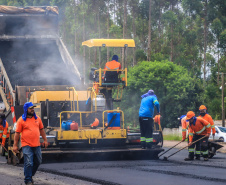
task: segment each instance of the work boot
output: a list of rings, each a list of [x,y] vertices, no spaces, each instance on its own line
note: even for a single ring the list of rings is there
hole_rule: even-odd
[[[204,158],[204,161],[208,161],[208,158]]]
[[[146,143],[147,149],[151,149],[152,147],[152,143]]]
[[[146,149],[146,142],[142,141],[141,143],[141,147],[142,149]]]
[[[29,181],[29,182],[25,184],[27,185],[33,185],[33,183]]]
[[[196,156],[195,158],[196,160],[200,160],[200,156]]]
[[[193,158],[188,157],[188,158],[183,159],[186,161],[191,161],[195,159]]]

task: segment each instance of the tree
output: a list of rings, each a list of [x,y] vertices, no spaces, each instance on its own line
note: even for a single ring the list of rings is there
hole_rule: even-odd
[[[160,62],[161,61],[148,62],[144,61],[139,63],[134,67],[129,70],[128,77],[128,87],[123,95],[123,99],[120,105],[122,109],[125,113],[125,118],[128,123],[138,124],[138,112],[141,99],[140,96],[145,93],[150,89],[153,89],[159,100],[160,104],[161,114],[163,117],[163,126],[172,127],[177,126],[177,117],[183,114],[186,114],[189,110],[198,111],[198,108],[203,99],[201,95],[203,91],[200,84],[201,84],[200,80],[194,76],[190,76],[187,70],[183,67],[177,65],[171,62],[165,60]]]
[[[149,0],[149,15],[148,30],[148,50],[147,54],[148,54],[147,60],[150,61],[151,59],[151,12],[152,4],[152,0]]]

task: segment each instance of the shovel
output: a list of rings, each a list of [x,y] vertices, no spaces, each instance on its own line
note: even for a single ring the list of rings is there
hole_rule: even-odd
[[[182,141],[181,141],[175,145],[164,152],[160,155],[157,157],[161,157],[161,156],[169,151],[184,141],[183,139]],[[187,139],[187,138],[186,137],[186,139]]]
[[[163,157],[165,158],[163,160],[167,161],[169,157],[173,156],[174,155],[184,149],[197,142],[201,140],[206,137],[208,136],[203,136],[203,137],[193,142],[189,145],[182,148],[176,152],[175,152],[167,157]]]

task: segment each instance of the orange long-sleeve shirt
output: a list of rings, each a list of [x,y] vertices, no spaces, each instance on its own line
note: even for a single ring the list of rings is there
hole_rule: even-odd
[[[1,124],[0,127],[0,137],[2,140],[2,144],[5,145],[6,138],[10,137],[9,136],[8,127],[8,122],[6,122],[6,126],[4,128]]]
[[[182,139],[185,140],[186,138],[186,132],[188,128],[189,122],[186,121],[186,115],[185,117],[181,119],[182,131]]]
[[[200,117],[207,121],[211,124],[212,134],[215,134],[216,132],[214,123],[212,117],[208,114],[204,114],[206,115],[202,117],[200,114],[199,118]]]
[[[161,124],[160,121],[161,118],[160,115],[156,115],[154,118],[154,122],[159,124],[160,125]]]
[[[210,134],[211,132],[211,126],[209,122],[199,117],[196,117],[196,120],[195,125],[191,124],[190,123],[188,127],[189,135],[189,141],[192,142],[193,134],[199,135],[203,135]]]

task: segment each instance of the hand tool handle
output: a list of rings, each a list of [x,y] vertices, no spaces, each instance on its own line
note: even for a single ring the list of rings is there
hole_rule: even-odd
[[[190,146],[190,145],[188,145],[182,148],[176,152],[172,154],[167,157],[168,158],[174,155],[184,149]],[[205,134],[205,136],[191,143],[191,145],[199,141],[208,136],[206,136]]]
[[[178,145],[183,142],[183,140],[181,141],[172,147],[170,148],[160,155],[158,156],[160,157],[164,154],[166,153]],[[186,139],[187,139],[187,138],[186,137]]]

